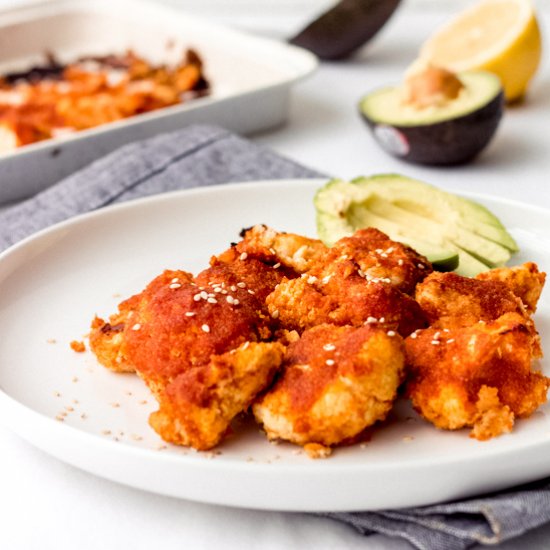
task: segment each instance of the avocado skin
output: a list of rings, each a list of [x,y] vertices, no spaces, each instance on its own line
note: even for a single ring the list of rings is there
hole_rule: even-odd
[[[288,41],[293,44],[307,49],[316,54],[319,58],[327,60],[335,60],[345,58],[361,47],[379,31],[397,8],[402,0],[341,0],[338,4],[315,20],[295,36]]]
[[[467,163],[479,154],[488,144],[495,133],[504,112],[504,94],[502,90],[495,98],[477,110],[466,115],[432,124],[412,126],[402,126],[372,121],[364,112],[360,111],[362,117],[371,129],[376,140],[385,151],[403,160],[413,163],[431,165],[455,165]],[[382,139],[377,129],[381,126],[396,130],[408,144],[408,152],[398,151]]]

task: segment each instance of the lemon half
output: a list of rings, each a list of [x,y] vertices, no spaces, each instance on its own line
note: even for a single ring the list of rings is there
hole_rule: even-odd
[[[483,0],[462,12],[439,30],[425,42],[421,49],[419,58],[414,65],[419,66],[429,63],[457,72],[468,70],[485,70],[495,73],[501,80],[507,101],[515,101],[523,97],[530,81],[539,66],[542,50],[540,30],[532,4],[529,0]]]

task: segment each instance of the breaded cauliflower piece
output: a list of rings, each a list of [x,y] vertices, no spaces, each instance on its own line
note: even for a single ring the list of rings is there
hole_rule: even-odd
[[[511,289],[506,283],[499,280],[485,280],[463,277],[454,273],[433,273],[416,287],[416,298],[432,328],[454,328],[470,326],[479,321],[489,322],[497,319],[506,313],[516,313],[523,316],[531,334],[534,357],[538,358],[542,357],[542,350],[539,336],[534,323],[520,298],[513,293]]]
[[[237,259],[234,263],[217,262],[194,279],[186,272],[166,271],[151,282],[144,291],[121,304],[117,313],[108,324],[94,319],[90,340],[93,349],[101,363],[111,368],[121,365],[128,371],[135,370],[145,381],[155,394],[159,394],[170,381],[189,368],[207,364],[212,356],[222,354],[248,341],[261,341],[271,338],[273,322],[268,314],[262,297],[272,290],[281,276],[270,267],[254,259],[243,261]]]
[[[518,266],[497,268],[478,274],[476,278],[480,280],[488,280],[504,282],[521,301],[529,313],[534,313],[545,283],[546,275],[544,272],[540,272],[537,265],[531,261]]]
[[[242,232],[243,239],[235,247],[238,252],[261,260],[271,265],[275,265],[283,270],[289,269],[297,274],[305,273],[313,268],[317,263],[322,262],[327,250],[322,241],[291,233],[279,232],[264,225],[257,225]]]
[[[211,357],[208,364],[189,369],[174,379],[159,397],[159,410],[153,413],[149,419],[150,425],[165,441],[179,445],[190,446],[198,450],[207,450],[216,446],[227,432],[233,418],[247,409],[257,395],[269,385],[282,361],[285,347],[278,343],[252,343],[245,344],[224,354]]]
[[[349,275],[343,273],[326,280],[306,275],[296,279],[284,280],[268,297],[266,301],[270,314],[280,322],[283,327],[300,332],[320,324],[350,325],[358,327],[367,324],[377,324],[386,330],[394,330],[405,336],[417,329],[427,326],[421,309],[413,299],[390,284],[366,281],[351,268]]]
[[[397,335],[390,336],[383,330],[370,327],[355,328],[321,325],[304,332],[299,340],[289,346],[281,375],[271,390],[260,398],[253,406],[253,412],[256,419],[262,425],[269,439],[284,439],[303,446],[314,444],[330,447],[356,436],[369,426],[385,418],[391,408],[404,374],[404,361],[401,338]]]
[[[312,269],[312,274],[322,279],[341,272],[341,264],[351,264],[359,274],[368,281],[387,283],[407,294],[413,294],[417,284],[433,271],[431,264],[426,258],[407,246],[392,240],[382,232],[375,228],[358,229],[352,236],[342,238],[333,245],[323,257],[321,264]]]
[[[461,276],[455,273],[442,273],[434,272],[416,287],[415,297],[433,327],[438,328],[442,327],[446,328],[463,327],[476,323],[480,320],[487,321],[493,321],[505,313],[514,312],[522,315],[526,315],[520,299],[516,296],[506,284],[500,281],[480,280]]]
[[[530,329],[524,315],[513,312],[502,315],[494,321],[476,323],[470,326],[447,329],[431,328],[414,333],[405,340],[406,360],[409,372],[407,392],[416,410],[426,419],[439,428],[453,430],[465,427],[472,427],[471,436],[482,441],[512,430],[515,417],[524,418],[532,414],[541,404],[545,403],[550,380],[539,372],[532,370],[532,359],[535,351]]]
[[[118,312],[110,316],[108,321],[96,316],[92,322],[89,337],[90,347],[100,363],[107,368],[116,372],[134,373],[136,369],[126,349],[126,340],[125,335],[129,328],[136,331],[140,325],[135,316],[138,311],[146,306],[151,296],[155,295],[158,291],[176,280],[181,284],[191,284],[193,280],[192,274],[184,271],[165,270],[165,272],[153,280],[142,293],[137,294],[120,303],[118,307]]]

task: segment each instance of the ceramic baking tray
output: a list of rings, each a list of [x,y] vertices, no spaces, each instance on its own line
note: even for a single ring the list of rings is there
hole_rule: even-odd
[[[212,90],[209,96],[70,135],[33,144],[0,155],[0,203],[17,200],[35,193],[123,144],[199,122],[219,124],[231,130],[244,134],[276,126],[284,121],[288,112],[288,99],[291,85],[312,72],[316,66],[316,59],[308,52],[286,44],[238,32],[163,5],[140,0],[122,0],[115,2],[108,0],[50,0],[0,12],[0,74],[25,69],[43,61],[45,52],[53,52],[62,62],[69,62],[83,55],[104,55],[110,53],[121,53],[130,48],[155,63],[175,62],[186,48],[193,47],[204,61],[204,69]]]

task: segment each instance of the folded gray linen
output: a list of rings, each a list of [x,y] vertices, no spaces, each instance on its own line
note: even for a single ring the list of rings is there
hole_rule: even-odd
[[[205,125],[195,125],[187,128],[123,146],[28,200],[0,212],[0,251],[41,229],[79,214],[112,204],[169,191],[233,182],[291,178],[303,178],[322,177],[322,174],[256,145],[222,128]]]
[[[169,191],[231,182],[291,178],[324,177],[320,173],[258,146],[223,129],[211,126],[199,125],[124,146],[28,200],[0,212],[0,251],[43,228],[76,215],[119,202]],[[321,514],[351,526],[364,535],[379,533],[403,538],[421,550],[462,550],[477,544],[498,544],[550,521],[550,479],[538,483],[487,497],[440,505],[389,511]]]

